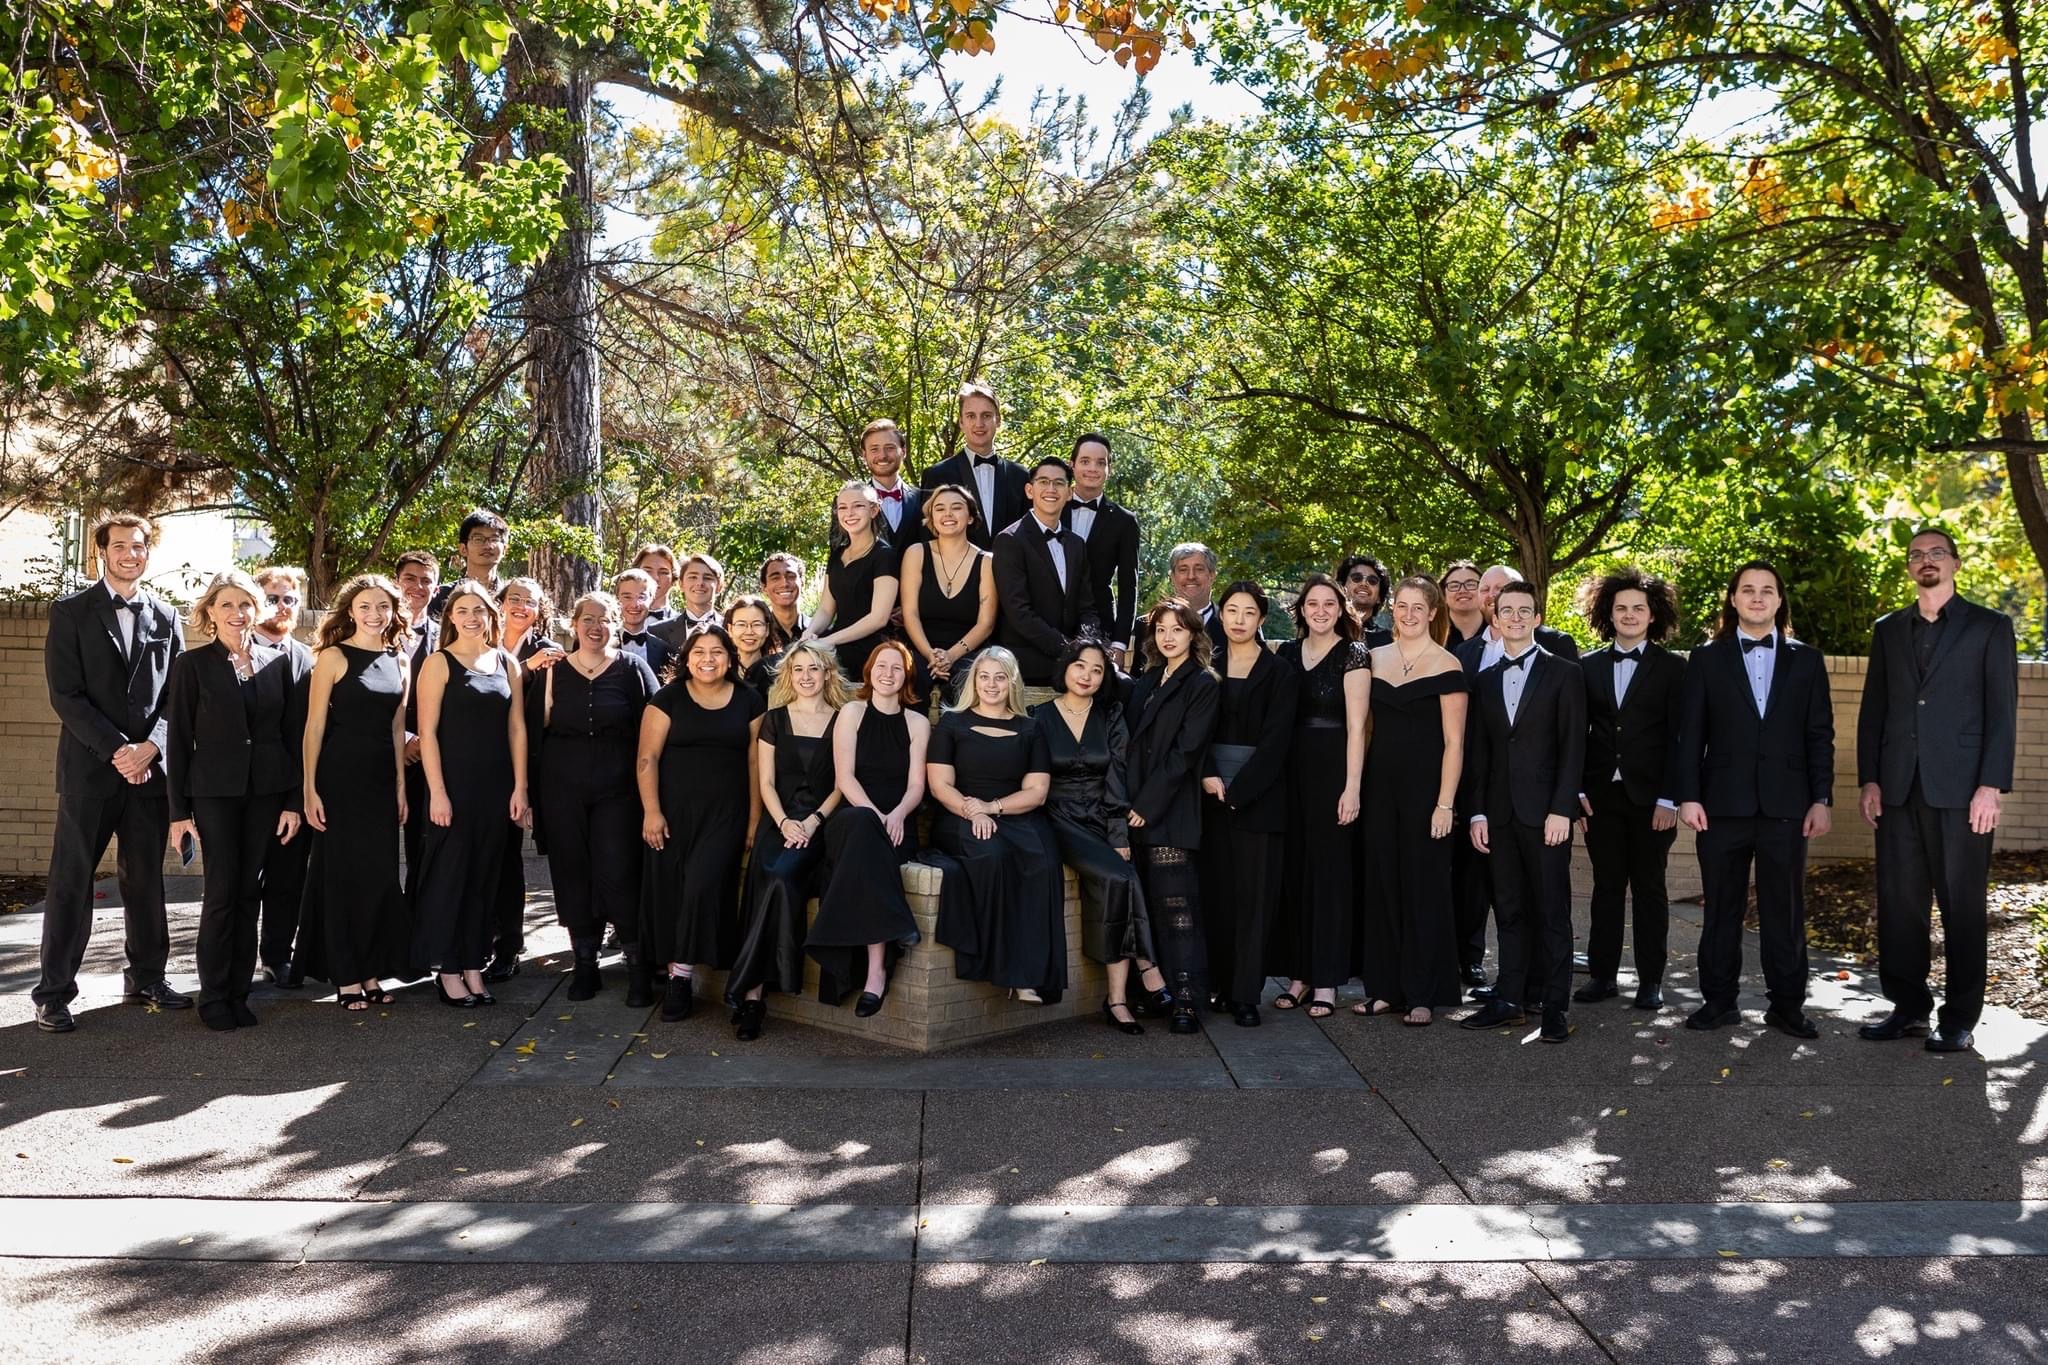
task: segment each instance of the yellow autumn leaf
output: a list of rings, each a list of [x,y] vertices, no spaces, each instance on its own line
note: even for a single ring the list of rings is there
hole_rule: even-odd
[[[570,1122],[569,1126],[573,1128],[578,1126],[582,1126],[585,1122],[584,1117],[576,1117]]]
[[[534,1055],[537,1051],[537,1040],[530,1039],[516,1048],[515,1053],[524,1056]]]
[[[129,1157],[118,1157],[112,1158],[113,1164],[134,1164],[134,1159]]]
[[[1735,1250],[1721,1249],[1717,1251],[1717,1255],[1723,1258],[1738,1258],[1741,1254]]]

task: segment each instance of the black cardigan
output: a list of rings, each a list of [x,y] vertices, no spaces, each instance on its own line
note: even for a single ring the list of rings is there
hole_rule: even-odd
[[[1133,812],[1143,817],[1145,824],[1131,828],[1132,843],[1139,846],[1199,848],[1201,831],[1200,781],[1218,710],[1221,689],[1214,674],[1189,661],[1162,683],[1163,669],[1149,669],[1136,680],[1124,714],[1129,731],[1126,784]]]

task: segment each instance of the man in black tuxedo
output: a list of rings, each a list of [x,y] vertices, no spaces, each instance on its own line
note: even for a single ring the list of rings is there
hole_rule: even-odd
[[[1058,658],[1071,638],[1100,628],[1087,574],[1086,543],[1076,533],[1061,528],[1061,512],[1072,490],[1072,471],[1066,460],[1048,455],[1031,470],[1028,483],[1033,509],[995,537],[992,568],[1001,608],[998,641],[1016,655],[1026,685],[1052,686]]]
[[[1128,670],[1136,613],[1139,526],[1131,512],[1104,494],[1111,463],[1111,449],[1108,437],[1091,431],[1077,438],[1073,446],[1074,494],[1062,514],[1062,523],[1085,541],[1090,590],[1110,646],[1112,664],[1119,670]]]
[[[1684,682],[1676,783],[1681,823],[1695,831],[1706,905],[1697,965],[1705,1003],[1687,1019],[1687,1028],[1708,1030],[1742,1021],[1737,1005],[1743,954],[1743,928],[1753,865],[1762,963],[1770,1005],[1765,1022],[1796,1038],[1816,1038],[1819,1032],[1803,1012],[1808,973],[1802,882],[1809,839],[1829,832],[1834,761],[1833,709],[1821,652],[1789,638],[1789,608],[1780,574],[1769,563],[1751,560],[1731,575],[1716,637],[1691,653]]]
[[[1930,906],[1938,901],[1944,926],[1946,987],[1937,1030],[1924,1046],[1935,1052],[1968,1051],[1982,1007],[1988,956],[1986,893],[1994,833],[2014,777],[2017,727],[2017,655],[2011,618],[1959,597],[1953,582],[1960,563],[1954,539],[1941,529],[1928,529],[1910,540],[1906,562],[1918,593],[1914,604],[1880,618],[1876,625],[1859,715],[1857,760],[1861,813],[1876,830],[1880,986],[1893,1008],[1887,1019],[1861,1027],[1862,1037],[1880,1041],[1925,1034],[1934,1000],[1928,985]]]
[[[1660,1009],[1668,938],[1667,860],[1676,835],[1677,813],[1673,782],[1686,661],[1662,647],[1678,622],[1676,593],[1668,581],[1628,568],[1588,583],[1582,597],[1585,620],[1610,643],[1582,657],[1588,726],[1584,773],[1580,787],[1581,827],[1593,866],[1588,982],[1573,994],[1576,1002],[1592,1003],[1616,996],[1626,901],[1633,901],[1636,1008]]]
[[[1461,1023],[1470,1029],[1523,1023],[1524,1001],[1541,998],[1541,1039],[1549,1044],[1567,1041],[1571,966],[1570,845],[1586,739],[1584,684],[1577,664],[1544,651],[1532,638],[1541,613],[1533,587],[1520,581],[1504,585],[1494,606],[1494,621],[1502,636],[1503,657],[1478,677],[1467,726],[1465,784],[1471,846],[1489,862],[1499,931],[1499,972],[1493,997]]]
[[[409,633],[404,649],[409,679],[417,678],[424,663],[438,647],[439,607],[446,595],[438,591],[439,562],[430,551],[412,550],[400,554],[394,564],[394,580],[400,591]],[[409,898],[416,890],[419,870],[422,866],[430,803],[418,732],[417,691],[408,684],[404,706],[406,818],[401,832],[406,866],[405,890]]]
[[[860,438],[860,455],[878,499],[883,520],[882,537],[899,551],[929,538],[923,519],[924,490],[909,485],[900,475],[905,452],[899,427],[892,419],[880,418],[867,424]]]
[[[485,587],[495,601],[503,592],[497,570],[509,545],[509,526],[503,517],[489,509],[477,508],[465,516],[458,529],[458,556],[461,562],[460,572],[439,585],[430,600],[427,611],[437,626],[446,601],[459,582],[465,579],[474,581]]]
[[[691,619],[687,607],[665,622],[653,623],[648,619],[655,591],[652,577],[641,570],[627,569],[615,578],[612,590],[619,604],[621,625],[619,650],[643,658],[660,679],[670,660],[681,650]]]
[[[259,962],[266,980],[290,990],[301,986],[304,978],[291,967],[292,948],[297,928],[310,840],[301,836],[286,842],[272,840],[267,849],[261,875]],[[296,701],[295,714],[304,719],[313,655],[309,647],[294,637],[304,596],[304,577],[297,567],[268,566],[254,576],[264,596],[254,633],[258,641],[284,652]]]
[[[153,528],[140,516],[116,513],[93,530],[104,570],[100,582],[51,604],[44,661],[50,702],[61,723],[56,765],[57,812],[42,931],[40,980],[32,992],[37,1024],[45,1032],[71,1032],[76,1025],[69,1009],[92,927],[94,872],[111,839],[118,837],[118,878],[126,923],[124,999],[180,1010],[193,1002],[165,982],[169,941],[162,872],[170,822],[162,752],[166,736],[164,698],[172,662],[184,650],[182,627],[174,610],[142,588]]]
[[[1024,516],[1030,500],[1025,489],[1029,473],[1020,463],[995,456],[994,443],[1001,419],[995,395],[986,385],[970,382],[962,385],[959,392],[958,424],[965,449],[925,469],[919,486],[927,491],[945,484],[957,484],[975,497],[982,515],[969,532],[971,542],[984,549],[992,548],[994,535]]]

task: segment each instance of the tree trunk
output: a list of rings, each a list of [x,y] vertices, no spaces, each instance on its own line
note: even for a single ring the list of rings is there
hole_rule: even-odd
[[[2025,413],[2002,414],[1998,422],[1999,436],[2015,444],[2006,455],[2006,467],[2010,491],[2027,539],[2038,564],[2048,567],[2048,488],[2039,454],[2029,448],[2035,436],[2032,422]]]
[[[525,129],[529,155],[552,151],[569,165],[563,199],[564,229],[532,275],[525,312],[533,356],[527,375],[537,453],[528,470],[528,486],[545,502],[559,504],[562,521],[599,539],[602,533],[599,488],[601,473],[599,366],[596,326],[597,288],[591,262],[596,220],[590,164],[590,118],[594,81],[574,65],[556,67],[544,63],[527,67],[521,74],[522,98],[537,113]],[[586,558],[545,545],[532,548],[529,567],[558,603],[566,603],[597,585],[598,567]]]

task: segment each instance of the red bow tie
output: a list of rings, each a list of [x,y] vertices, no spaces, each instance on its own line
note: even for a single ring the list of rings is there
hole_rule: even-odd
[[[880,500],[901,502],[905,491],[899,486],[894,488],[876,488],[875,492]]]

